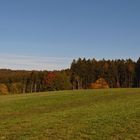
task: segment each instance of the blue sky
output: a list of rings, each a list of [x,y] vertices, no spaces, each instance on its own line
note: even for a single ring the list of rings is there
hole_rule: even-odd
[[[93,58],[100,59],[104,58],[108,59],[125,58],[123,59],[130,58],[137,60],[140,55],[140,0],[1,0],[0,3],[0,68],[23,69],[46,69],[50,70],[57,69],[61,69],[69,67],[72,59],[80,57]]]

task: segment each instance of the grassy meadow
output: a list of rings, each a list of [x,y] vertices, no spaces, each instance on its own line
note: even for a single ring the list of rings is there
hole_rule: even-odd
[[[68,91],[51,92],[16,95],[12,95],[0,96],[0,140],[140,140],[140,89],[107,89],[103,90],[90,90]]]

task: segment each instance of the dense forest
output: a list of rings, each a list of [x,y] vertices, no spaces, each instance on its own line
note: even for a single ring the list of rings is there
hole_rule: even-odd
[[[86,89],[91,88],[91,84],[96,82],[98,79],[102,78],[107,82],[109,87],[112,88],[125,88],[140,87],[140,57],[137,62],[134,61],[130,59],[125,60],[121,59],[115,60],[101,60],[97,61],[96,59],[83,59],[79,58],[78,60],[73,60],[72,64],[70,69],[63,70],[59,71],[31,71],[19,70],[13,71],[15,70],[1,69],[0,72],[0,94],[7,94],[28,93],[36,92],[51,91],[59,90],[80,89]]]

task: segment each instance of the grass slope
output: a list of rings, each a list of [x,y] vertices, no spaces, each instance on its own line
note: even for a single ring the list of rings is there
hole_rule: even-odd
[[[70,91],[53,92],[33,94],[4,96],[0,96],[0,140],[48,140],[100,140],[132,140],[130,139],[139,140],[140,138],[140,89],[109,89],[107,90],[92,90]]]

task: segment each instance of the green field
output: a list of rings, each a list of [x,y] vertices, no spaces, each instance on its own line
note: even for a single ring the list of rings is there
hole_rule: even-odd
[[[27,94],[19,95],[14,95],[0,96],[0,140],[140,140],[140,89],[110,89],[106,90],[91,90],[69,91],[52,92],[44,93]]]

